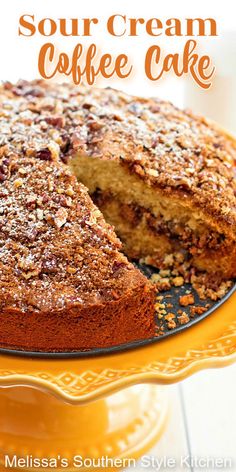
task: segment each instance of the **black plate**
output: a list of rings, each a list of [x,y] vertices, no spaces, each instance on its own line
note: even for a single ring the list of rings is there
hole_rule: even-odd
[[[212,302],[212,300],[201,300],[196,292],[190,284],[186,284],[180,287],[173,287],[169,290],[157,295],[164,295],[165,302],[170,302],[172,306],[169,310],[172,313],[176,315],[175,321],[176,323],[176,327],[170,330],[164,316],[161,320],[157,318],[155,323],[159,329],[161,324],[163,330],[163,334],[147,339],[141,340],[107,348],[96,348],[88,350],[67,352],[33,352],[17,350],[4,349],[0,348],[0,352],[1,354],[22,356],[23,357],[59,359],[66,358],[75,358],[88,357],[102,355],[107,355],[122,352],[144,346],[159,342],[167,337],[172,336],[187,329],[204,319],[211,314],[229,298],[233,294],[236,289],[236,281],[224,297],[216,302]],[[180,309],[189,315],[191,306],[183,307],[179,306],[179,298],[181,295],[185,295],[187,290],[191,290],[194,296],[195,301],[194,306],[204,306],[209,305],[207,311],[200,315],[196,315],[193,317],[188,316],[190,320],[184,324],[180,324],[177,317],[178,311]],[[149,278],[155,273],[159,273],[157,270],[149,266],[138,264],[138,268]]]

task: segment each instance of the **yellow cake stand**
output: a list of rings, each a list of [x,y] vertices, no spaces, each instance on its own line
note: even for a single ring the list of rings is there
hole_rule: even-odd
[[[38,458],[67,458],[69,467],[63,470],[77,470],[73,463],[75,456],[93,459],[104,457],[115,458],[137,458],[153,445],[163,430],[168,414],[166,391],[160,384],[168,384],[180,381],[202,369],[227,366],[236,359],[236,292],[216,312],[204,320],[183,332],[165,339],[155,344],[130,351],[100,357],[73,359],[35,359],[0,355],[0,427],[0,451],[2,470],[6,470],[3,463],[6,454],[10,457],[31,455]]]

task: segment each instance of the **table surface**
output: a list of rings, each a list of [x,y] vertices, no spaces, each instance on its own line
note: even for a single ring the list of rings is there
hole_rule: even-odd
[[[236,420],[236,410],[235,406],[236,388],[236,365],[235,365],[222,369],[213,369],[200,372],[176,385],[166,386],[163,387],[170,399],[171,409],[171,414],[167,428],[160,440],[146,455],[157,457],[172,457],[177,460],[178,466],[173,469],[163,469],[166,470],[174,470],[174,472],[183,472],[185,469],[179,465],[181,458],[190,455],[200,458],[210,457],[218,457],[232,460],[232,466],[222,470],[226,471],[236,471],[236,432],[235,428]],[[134,471],[140,471],[147,470],[142,467],[140,461]],[[195,467],[192,467],[187,471],[194,472],[200,471]],[[215,468],[208,468],[207,472],[215,472]],[[130,468],[126,470],[134,470]]]

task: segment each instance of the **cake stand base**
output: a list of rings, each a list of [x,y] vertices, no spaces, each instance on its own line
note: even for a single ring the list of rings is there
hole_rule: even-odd
[[[162,432],[167,418],[167,408],[166,391],[156,385],[141,385],[125,389],[105,398],[80,406],[68,404],[47,393],[28,387],[22,387],[0,388],[0,446],[1,456],[6,462],[6,457],[12,460],[13,456],[24,457],[28,461],[23,469],[33,469],[30,457],[43,459],[56,458],[60,470],[62,457],[67,460],[68,466],[61,470],[78,470],[79,461],[78,455],[87,460],[84,464],[88,470],[90,461],[94,460],[96,464],[96,470],[108,470],[108,459],[121,458],[125,465],[125,459],[132,458],[137,459],[155,443]],[[100,458],[104,461],[100,468],[96,460]]]

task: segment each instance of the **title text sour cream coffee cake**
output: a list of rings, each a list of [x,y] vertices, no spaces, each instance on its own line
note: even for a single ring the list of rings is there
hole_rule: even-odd
[[[193,280],[197,273],[215,284],[236,277],[236,190],[234,169],[236,146],[234,140],[216,126],[187,111],[180,111],[169,103],[158,100],[133,97],[112,89],[101,89],[52,84],[41,81],[28,82],[22,80],[16,84],[4,83],[0,92],[0,346],[33,351],[68,351],[116,345],[153,336],[155,332],[154,313],[156,287],[128,260],[142,260],[158,268],[188,267]]]

